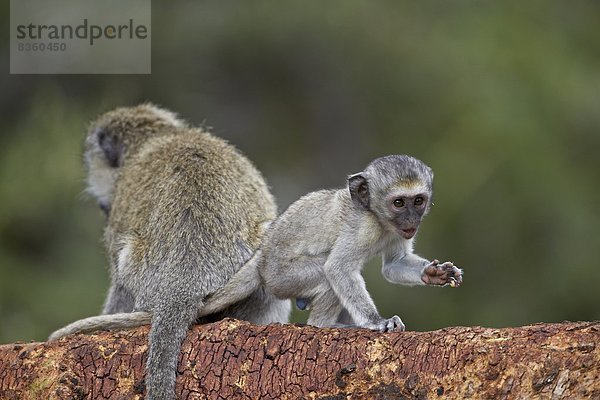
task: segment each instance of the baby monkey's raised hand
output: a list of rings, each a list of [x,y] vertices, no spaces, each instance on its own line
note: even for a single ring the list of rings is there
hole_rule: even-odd
[[[430,264],[425,267],[421,279],[425,284],[432,285],[458,287],[462,282],[462,277],[463,273],[461,269],[457,268],[452,262],[447,262],[441,263],[437,260],[433,260]]]

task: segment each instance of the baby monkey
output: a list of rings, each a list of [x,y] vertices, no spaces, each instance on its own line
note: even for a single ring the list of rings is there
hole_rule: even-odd
[[[381,253],[383,257],[382,274],[389,282],[407,285],[431,285],[456,287],[462,283],[462,271],[451,262],[429,261],[413,253],[413,241],[422,218],[428,213],[431,204],[433,171],[422,162],[407,155],[390,155],[373,160],[362,172],[349,176],[347,188],[336,190],[322,190],[308,194],[294,203],[270,225],[259,248],[252,257],[232,278],[226,285],[206,298],[204,312],[214,312],[240,300],[254,292],[261,284],[278,298],[295,298],[300,309],[310,305],[308,324],[318,326],[337,326],[341,323],[352,323],[357,326],[382,331],[405,330],[404,324],[398,316],[387,319],[380,316],[367,290],[361,271],[365,262]]]

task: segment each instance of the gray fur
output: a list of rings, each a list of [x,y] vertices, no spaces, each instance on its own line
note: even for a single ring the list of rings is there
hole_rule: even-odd
[[[129,290],[122,285],[117,283],[118,284],[114,284],[109,288],[103,309],[103,313],[105,314],[128,313],[133,311],[135,303],[135,299]]]
[[[77,333],[89,333],[101,330],[114,330],[130,328],[150,324],[152,314],[145,312],[132,312],[128,313],[119,313],[96,316],[77,321],[58,330],[52,333],[48,340],[55,340],[65,336],[71,335]]]
[[[342,323],[383,331],[405,329],[398,316],[387,319],[380,316],[365,286],[361,271],[366,262],[379,254],[383,255],[383,275],[389,282],[407,285],[459,285],[462,281],[462,272],[451,263],[440,264],[435,260],[431,262],[413,254],[413,239],[422,218],[428,212],[432,195],[433,174],[430,168],[415,158],[401,155],[394,155],[375,159],[363,172],[349,176],[348,189],[314,191],[297,201],[269,226],[260,248],[246,265],[221,289],[206,299],[206,309],[218,309],[244,298],[261,284],[279,298],[301,298],[300,304],[306,305],[305,299],[309,299],[311,310],[308,323],[317,326],[337,326]],[[393,209],[392,202],[396,197],[415,202],[418,196],[425,200],[420,207],[409,204],[403,209]]]
[[[52,334],[51,340],[76,332],[137,326],[151,322],[146,380],[147,400],[172,399],[175,394],[175,372],[181,344],[190,325],[209,312],[203,311],[205,297],[226,285],[227,281],[244,265],[259,246],[266,224],[276,217],[276,206],[263,178],[253,165],[232,146],[206,132],[189,127],[172,113],[149,104],[117,109],[103,115],[91,125],[86,142],[85,161],[88,171],[88,191],[95,196],[108,217],[104,238],[109,257],[112,282],[103,311],[104,315],[78,321]],[[231,302],[225,307],[211,311],[211,318],[234,317],[261,324],[288,321],[291,302],[277,299],[258,284],[243,301]]]

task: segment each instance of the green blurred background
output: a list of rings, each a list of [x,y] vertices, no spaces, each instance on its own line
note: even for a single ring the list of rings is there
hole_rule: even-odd
[[[465,270],[465,284],[458,289],[408,288],[389,284],[381,277],[378,259],[365,267],[366,282],[383,316],[400,315],[410,330],[429,330],[451,325],[513,326],[543,321],[600,319],[599,211],[600,191],[600,3],[589,1],[565,2],[460,2],[340,1],[318,2],[259,1],[153,2],[151,76],[21,76],[8,74],[8,1],[3,4],[0,21],[5,33],[1,40],[0,118],[0,343],[44,339],[53,328],[100,311],[109,278],[101,240],[103,217],[93,200],[83,195],[82,140],[88,121],[104,110],[149,100],[178,112],[190,122],[214,127],[214,132],[235,144],[264,172],[281,209],[310,190],[344,185],[346,175],[358,171],[376,156],[406,152],[423,160],[435,170],[435,206],[422,226],[416,250],[425,257],[454,261]],[[304,321],[307,315],[295,311],[294,321]]]

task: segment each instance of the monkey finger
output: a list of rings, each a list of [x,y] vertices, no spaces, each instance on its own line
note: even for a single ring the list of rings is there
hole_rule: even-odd
[[[429,276],[432,277],[439,277],[446,273],[448,273],[442,269],[438,266],[429,266],[427,267],[426,267],[424,272]]]
[[[459,273],[457,274],[455,278],[457,282],[458,285],[462,284],[463,280],[462,270],[459,270]]]
[[[462,281],[462,277],[463,273],[461,269],[456,267],[457,266],[453,266],[452,268],[448,270],[449,274],[453,277],[457,279],[458,281]]]
[[[445,262],[437,266],[440,268],[446,270],[453,270],[455,267],[453,263],[451,262]]]

